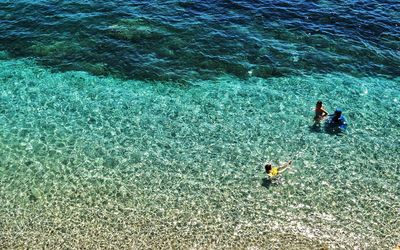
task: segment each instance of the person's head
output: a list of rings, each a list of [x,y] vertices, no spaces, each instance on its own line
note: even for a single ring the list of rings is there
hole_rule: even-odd
[[[316,108],[321,108],[322,106],[322,101],[318,100],[316,104]]]
[[[266,164],[265,166],[265,170],[268,174],[272,169],[272,165],[270,164]]]
[[[342,114],[342,110],[338,108],[337,108],[334,113],[335,118],[336,117],[340,117]]]
[[[339,118],[340,120],[342,114],[342,110],[337,108],[334,113],[333,120],[333,121],[337,121],[335,122],[339,121]]]

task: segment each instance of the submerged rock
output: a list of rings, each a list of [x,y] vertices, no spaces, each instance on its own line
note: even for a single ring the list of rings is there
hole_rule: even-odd
[[[0,51],[0,60],[5,60],[9,59],[9,53],[6,51]]]
[[[53,56],[63,54],[67,54],[78,53],[82,50],[81,46],[73,42],[69,41],[55,41],[54,43],[48,44],[41,42],[38,43],[33,45],[29,48],[31,52],[39,56]]]
[[[114,25],[109,26],[109,34],[114,37],[123,40],[136,41],[140,41],[144,39],[149,40],[157,40],[172,34],[167,28],[165,28],[158,24],[153,24],[149,21],[142,19],[124,19]]]
[[[37,200],[41,199],[42,195],[41,191],[39,189],[35,188],[31,188],[30,190],[29,199],[32,201],[39,201]]]

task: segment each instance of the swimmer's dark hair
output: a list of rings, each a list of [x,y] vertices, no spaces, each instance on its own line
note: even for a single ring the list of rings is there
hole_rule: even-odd
[[[317,105],[322,105],[322,101],[320,100],[318,100],[316,104]]]
[[[271,164],[267,164],[266,163],[265,168],[266,173],[269,173],[272,169],[272,165]]]

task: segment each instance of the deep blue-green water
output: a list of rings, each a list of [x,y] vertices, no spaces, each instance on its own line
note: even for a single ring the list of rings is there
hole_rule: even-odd
[[[400,54],[400,3],[396,1],[156,1],[56,1],[0,0],[0,249],[35,248],[184,249],[391,249],[400,243]],[[330,114],[339,106],[348,120],[347,132],[337,134],[314,125],[314,105],[320,99]],[[275,182],[268,182],[262,168],[265,162],[281,163],[293,159],[293,166]]]

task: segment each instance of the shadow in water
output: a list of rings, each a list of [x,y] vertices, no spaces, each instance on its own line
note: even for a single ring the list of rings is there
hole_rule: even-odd
[[[314,124],[309,127],[310,132],[319,133],[323,132],[322,131],[322,127],[320,123],[319,122],[315,122]]]
[[[326,123],[322,124],[319,122],[315,122],[313,125],[309,126],[309,131],[313,133],[323,133],[323,132],[330,135],[342,136],[345,135],[345,130],[340,129],[339,127],[331,126],[330,126],[327,124]]]
[[[262,186],[268,189],[269,189],[272,183],[272,181],[268,178],[263,178],[262,181]]]
[[[335,126],[330,126],[327,124],[325,124],[324,129],[325,133],[331,135],[338,136],[342,136],[346,134],[345,132],[346,132],[345,130],[340,128],[341,127]]]

